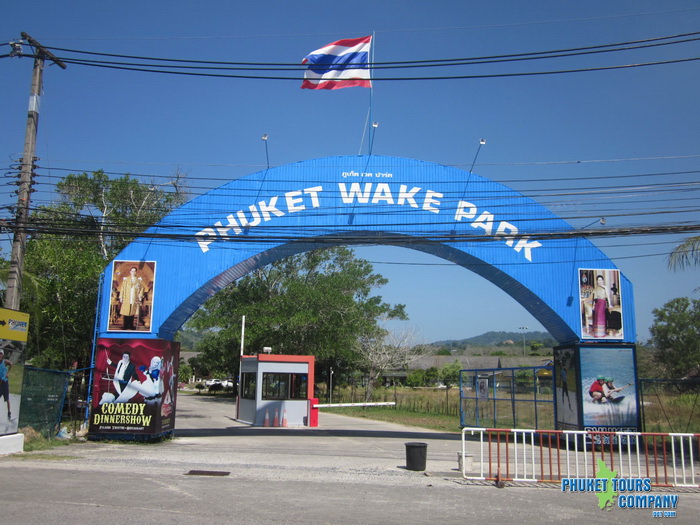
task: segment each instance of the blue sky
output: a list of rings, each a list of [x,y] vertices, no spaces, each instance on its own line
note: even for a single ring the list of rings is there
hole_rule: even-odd
[[[376,73],[371,118],[378,122],[373,153],[409,157],[470,169],[481,137],[485,139],[473,172],[513,187],[549,207],[578,228],[605,216],[609,228],[698,223],[696,173],[700,166],[700,101],[697,96],[700,61],[584,73],[459,80],[380,81],[392,72]],[[375,34],[376,62],[488,56],[583,47],[688,33],[700,29],[700,7],[695,1],[522,2],[518,0],[482,2],[357,1],[349,3],[267,1],[263,3],[218,1],[125,1],[105,7],[98,2],[36,0],[29,7],[16,1],[4,6],[0,27],[0,44],[17,39],[24,30],[45,46],[113,54],[198,60],[299,63],[307,53],[337,39]],[[269,134],[269,162],[275,166],[318,157],[367,153],[367,141],[363,139],[370,98],[368,89],[355,88],[326,92],[301,90],[299,80],[246,80],[163,75],[69,65],[66,71],[52,65],[45,70],[37,151],[42,166],[33,205],[51,203],[54,185],[65,173],[98,170],[167,176],[179,169],[188,174],[194,195],[266,167],[263,134]],[[492,330],[543,329],[531,315],[496,287],[464,269],[421,253],[399,248],[369,247],[356,250],[391,282],[378,292],[391,303],[404,303],[421,340],[461,339]],[[683,235],[653,235],[593,240],[634,284],[638,338],[647,338],[653,310],[674,297],[691,295],[698,284],[697,271],[669,272],[666,255]],[[700,57],[700,43],[689,43],[624,52],[445,70],[411,71],[401,75],[473,75],[586,68]],[[3,95],[0,101],[0,155],[4,169],[22,155],[32,59],[0,59]],[[2,186],[0,207],[14,203],[13,186]]]

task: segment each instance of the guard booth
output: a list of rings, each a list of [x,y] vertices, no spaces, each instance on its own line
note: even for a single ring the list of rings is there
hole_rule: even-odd
[[[314,372],[315,356],[283,355],[260,354],[241,357],[239,398],[237,405],[237,420],[251,425],[270,427],[305,426],[314,427],[318,426],[318,409],[314,407],[318,400],[312,398],[314,390]]]

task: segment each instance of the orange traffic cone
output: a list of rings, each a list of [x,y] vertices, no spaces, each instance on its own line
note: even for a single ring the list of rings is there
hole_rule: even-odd
[[[283,427],[288,427],[287,413],[286,408],[283,413],[282,426]]]
[[[278,427],[279,425],[279,413],[278,409],[275,409],[275,413],[273,423],[273,427]]]
[[[270,425],[269,410],[266,409],[263,426],[265,427],[269,427]]]

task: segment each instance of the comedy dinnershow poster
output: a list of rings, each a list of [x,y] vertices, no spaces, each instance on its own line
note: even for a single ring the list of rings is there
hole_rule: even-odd
[[[120,339],[100,338],[97,343],[92,391],[92,399],[89,432],[94,435],[119,433],[155,435],[174,429],[177,379],[179,356],[179,343],[157,339]]]

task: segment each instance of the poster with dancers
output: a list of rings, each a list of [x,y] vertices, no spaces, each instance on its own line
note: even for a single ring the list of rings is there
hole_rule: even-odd
[[[179,343],[157,339],[116,339],[100,338],[96,347],[89,432],[93,434],[160,434],[174,429],[179,353]]]

